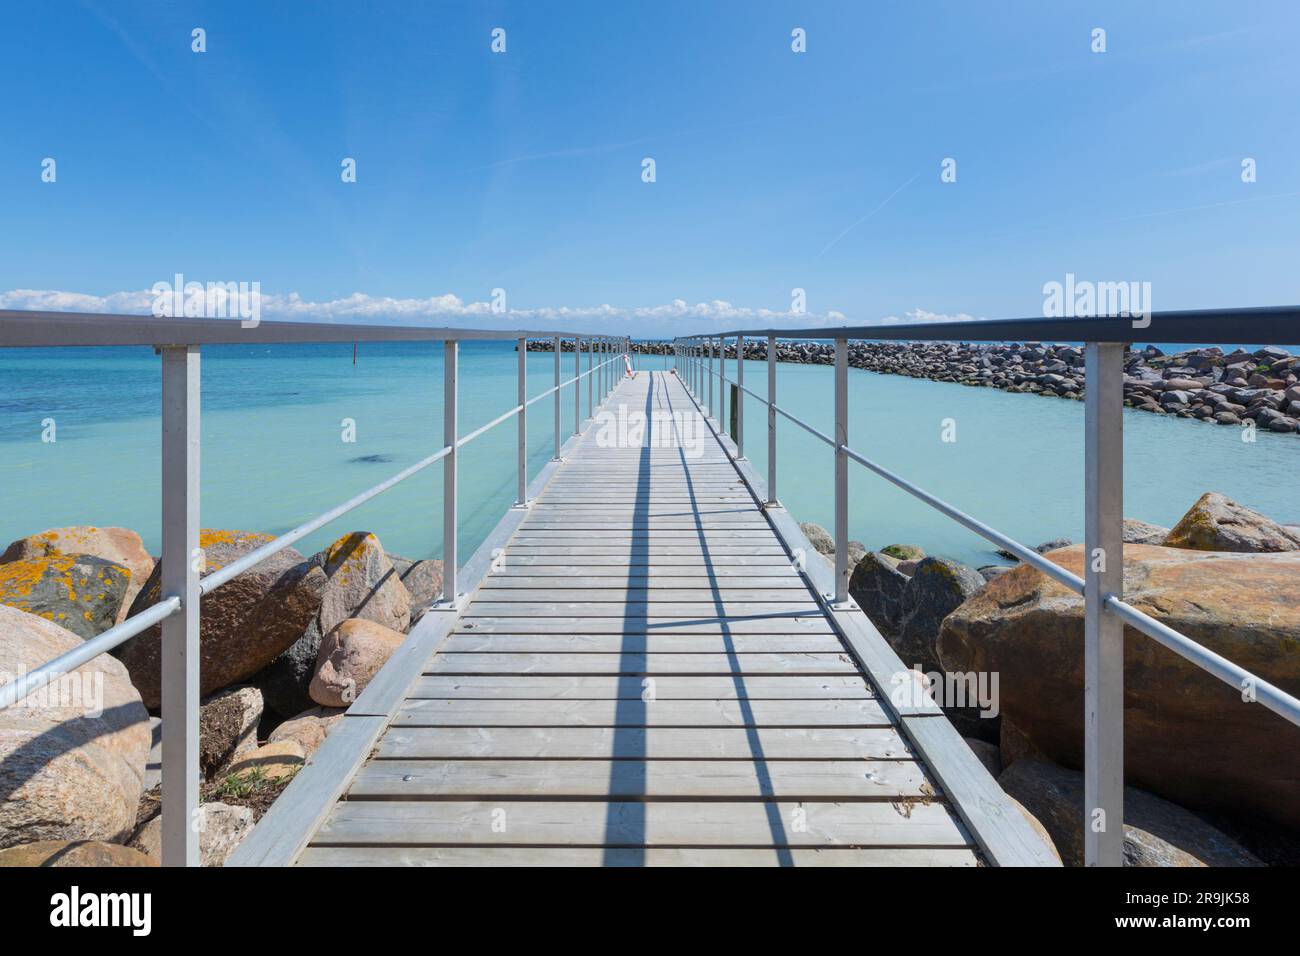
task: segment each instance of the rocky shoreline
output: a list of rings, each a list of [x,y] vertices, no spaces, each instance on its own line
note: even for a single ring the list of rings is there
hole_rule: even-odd
[[[375,535],[358,530],[309,557],[290,548],[202,598],[200,740],[202,861],[222,865],[441,593],[441,563],[389,556]],[[904,544],[872,551],[852,542],[850,593],[908,668],[919,670],[973,751],[1069,865],[1082,860],[1082,600],[1032,566],[1008,564],[972,568]],[[1300,731],[1155,643],[1135,635],[1126,642],[1126,861],[1141,866],[1300,864],[1300,780],[1276,770],[1294,763]],[[56,691],[0,712],[0,867],[68,862],[120,866],[158,865],[160,854],[160,636],[155,628],[66,675]],[[1300,690],[1300,526],[1283,525],[1214,493],[1205,494],[1173,529],[1125,521],[1125,598],[1291,694]],[[137,534],[122,528],[70,527],[15,540],[0,556],[0,673],[27,672],[157,602],[161,571]],[[272,540],[262,533],[209,529],[200,535],[208,574]],[[1081,574],[1083,549],[1061,538],[1036,549],[1050,560]],[[834,540],[816,524],[803,526],[816,551],[833,554]],[[876,688],[882,698],[915,687],[913,670],[903,670],[897,686]],[[974,691],[974,698],[951,695],[957,686]]]
[[[1082,863],[1082,599],[1032,566],[1015,564],[970,567],[908,545],[891,545],[872,551],[850,542],[850,593],[907,667],[927,676],[924,681],[971,748],[1036,825],[1042,824],[1067,865]],[[1130,630],[1126,643],[1126,866],[1300,865],[1300,786],[1282,781],[1275,768],[1294,762],[1300,731],[1154,642]],[[1171,530],[1129,518],[1125,524],[1125,600],[1292,694],[1300,693],[1300,660],[1294,651],[1300,636],[1300,526],[1280,524],[1217,493],[1204,494]],[[1058,538],[1034,549],[1075,574],[1083,574],[1082,547]],[[834,540],[818,525],[802,525],[814,548],[831,558]],[[969,693],[991,684],[989,699],[973,699]]]
[[[1152,413],[1275,432],[1300,434],[1300,356],[1270,345],[1250,352],[1239,349],[1227,354],[1219,347],[1186,350],[1168,356],[1153,345],[1126,354],[1124,380],[1125,405]],[[1003,344],[938,342],[849,342],[849,366],[871,371],[963,385],[1078,400],[1085,391],[1083,348],[1032,342]],[[805,364],[833,364],[833,343],[783,340],[777,343],[777,361]],[[632,342],[633,352],[670,356],[673,346],[662,342]],[[759,361],[767,360],[767,340],[756,339],[745,341],[745,359]],[[552,351],[550,341],[529,341],[529,351]],[[725,346],[728,359],[735,359],[735,342]],[[572,343],[562,343],[562,350],[572,351]]]
[[[202,598],[200,679],[201,859],[204,866],[221,866],[432,604],[443,586],[441,561],[414,561],[387,554],[374,534],[352,531],[310,558],[288,548]],[[161,848],[159,628],[145,631],[0,715],[0,867],[72,863],[119,866],[158,866]],[[158,601],[161,570],[137,534],[127,528],[56,528],[13,542],[0,557],[0,674],[15,675],[29,671]],[[208,574],[273,540],[261,533],[205,529],[199,535]]]

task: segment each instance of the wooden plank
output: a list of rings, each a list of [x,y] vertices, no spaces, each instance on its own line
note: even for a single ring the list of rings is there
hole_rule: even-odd
[[[371,760],[358,772],[348,792],[348,800],[544,798],[549,799],[592,798],[623,800],[703,799],[866,800],[929,799],[936,794],[917,764],[910,760],[722,760],[396,760]]]
[[[636,701],[640,708],[651,708],[664,701],[678,699],[788,699],[861,698],[874,696],[860,677],[816,676],[756,676],[740,678],[722,677],[662,676],[650,678],[635,676],[550,676],[530,677],[508,676],[425,676],[416,681],[410,693],[411,698],[550,699],[611,699]],[[652,690],[655,699],[650,703],[641,699]]]
[[[768,866],[820,867],[977,867],[978,856],[966,848],[858,848],[840,847],[777,850],[773,848],[697,847],[608,848],[598,847],[464,847],[381,847],[309,847],[301,856],[297,865],[314,867],[413,866],[466,867],[477,866],[548,867],[606,866],[611,867],[669,866],[674,867],[745,867]]]
[[[704,501],[654,507],[646,506],[638,508],[590,508],[535,514],[523,524],[521,533],[530,533],[534,530],[568,529],[578,527],[615,531],[632,530],[654,532],[668,530],[685,530],[700,527],[718,527],[765,532],[769,530],[761,514],[755,509],[740,510],[722,507],[711,507]],[[677,528],[684,524],[688,529]]]
[[[690,529],[673,529],[659,530],[651,528],[628,530],[608,530],[594,529],[585,531],[580,537],[584,541],[596,542],[601,541],[623,542],[648,540],[669,543],[675,542],[724,541],[742,540],[771,541],[773,537],[769,528],[756,526],[751,528],[730,528],[720,529],[706,528],[702,531]],[[514,542],[525,543],[538,539],[535,543],[545,543],[551,539],[570,537],[573,529],[561,526],[556,528],[521,529],[514,538]]]
[[[481,634],[501,633],[580,634],[636,634],[659,633],[724,635],[753,634],[788,634],[793,633],[830,634],[835,632],[825,618],[797,616],[771,616],[747,619],[643,617],[639,614],[626,617],[544,617],[534,616],[479,618],[462,619],[461,628]]]
[[[713,760],[885,760],[914,758],[910,749],[894,728],[778,728],[698,727],[692,728],[572,727],[474,727],[466,728],[390,727],[380,740],[375,755],[383,759],[490,759]]]
[[[632,590],[636,591],[674,589],[708,590],[718,588],[726,591],[762,589],[766,592],[777,590],[796,590],[808,595],[807,587],[799,576],[789,569],[780,570],[779,574],[764,576],[761,582],[752,580],[752,575],[711,575],[707,574],[683,575],[637,575],[621,569],[606,568],[607,575],[592,574],[518,575],[495,574],[485,582],[479,595],[494,594],[502,590],[521,589],[542,589],[553,591],[557,588],[587,591],[597,589]]]
[[[856,666],[845,652],[817,653],[649,653],[626,652],[614,653],[448,653],[444,651],[429,661],[425,668],[425,674],[460,675],[545,675],[753,675],[786,674],[857,674]]]
[[[717,600],[729,606],[749,601],[760,605],[787,604],[812,607],[814,599],[805,588],[751,588],[718,583],[710,587],[614,587],[563,588],[555,586],[527,589],[490,586],[482,589],[476,594],[476,602],[495,606],[504,602],[520,602],[535,606],[543,603],[549,606],[585,605],[589,603],[613,603],[626,608],[633,608],[646,604],[710,604]]]
[[[768,619],[789,621],[804,618],[820,619],[824,616],[812,601],[786,602],[771,602],[710,600],[690,602],[616,602],[616,609],[611,609],[610,602],[584,601],[529,602],[475,601],[464,612],[463,619],[518,617],[582,618],[587,617],[613,617],[638,620],[652,618],[683,618],[724,621],[728,624],[737,619]]]
[[[640,521],[652,524],[660,519],[731,519],[753,525],[762,523],[762,513],[747,496],[744,502],[726,500],[713,496],[691,496],[676,502],[652,502],[648,501],[621,503],[615,502],[601,503],[586,499],[582,505],[548,505],[544,500],[533,508],[526,525],[554,524],[592,518],[603,518]]]
[[[523,530],[565,528],[580,526],[600,527],[603,523],[610,530],[634,529],[652,531],[667,529],[676,524],[688,524],[692,527],[707,525],[731,527],[760,531],[769,530],[761,514],[755,508],[738,509],[697,501],[689,503],[633,507],[588,507],[580,509],[562,509],[552,512],[541,510],[534,513],[523,525]]]
[[[498,576],[519,575],[568,575],[621,573],[659,575],[696,575],[707,574],[720,577],[781,576],[793,573],[792,564],[782,551],[767,556],[748,554],[732,556],[663,556],[654,558],[627,554],[591,555],[577,561],[573,556],[544,554],[524,555],[509,548],[499,563]]]
[[[521,544],[513,541],[507,548],[505,560],[509,561],[518,556],[561,555],[586,561],[602,555],[616,556],[623,563],[630,565],[658,562],[670,556],[687,557],[693,562],[718,562],[727,557],[764,558],[766,564],[777,559],[789,563],[787,552],[777,544],[756,544],[752,545],[734,544],[679,544],[675,545],[657,544],[639,544],[634,548],[631,543],[617,544],[581,544],[570,541],[566,543],[544,544]]]
[[[569,727],[889,727],[892,722],[878,701],[870,698],[850,699],[760,700],[658,700],[653,707],[627,707],[623,702],[612,700],[527,700],[429,699],[405,700],[394,717],[391,725],[403,727],[495,727],[504,726]]]
[[[509,801],[380,801],[342,801],[317,833],[312,845],[430,845],[665,846],[969,847],[965,829],[943,803],[848,802],[697,802]]]
[[[478,634],[472,631],[456,633],[441,646],[441,653],[625,654],[629,653],[670,654],[843,653],[843,647],[837,635],[747,635],[651,634],[624,635],[602,634]]]

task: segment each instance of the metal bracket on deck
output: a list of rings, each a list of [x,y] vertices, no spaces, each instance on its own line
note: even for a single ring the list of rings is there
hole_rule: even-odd
[[[467,595],[463,594],[457,594],[455,601],[445,601],[439,600],[427,606],[426,611],[453,612],[460,613],[467,605]]]

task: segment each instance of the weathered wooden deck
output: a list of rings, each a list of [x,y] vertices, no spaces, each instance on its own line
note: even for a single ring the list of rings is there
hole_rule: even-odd
[[[828,568],[782,508],[763,509],[761,481],[671,373],[643,372],[620,383],[608,406],[612,414],[650,419],[643,433],[603,442],[600,422],[575,439],[536,482],[532,507],[513,510],[465,570],[473,591],[462,611],[428,615],[237,854],[233,863],[323,865],[406,864],[685,864],[950,865],[1050,863],[1047,852],[939,711],[931,705],[898,707],[888,700],[889,679],[904,667],[859,610],[826,605]],[[803,573],[790,560],[799,548],[809,554]]]

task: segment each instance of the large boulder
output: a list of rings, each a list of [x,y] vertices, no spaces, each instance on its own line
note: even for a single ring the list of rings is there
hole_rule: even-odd
[[[401,558],[389,559],[375,535],[365,532],[352,532],[341,537],[309,560],[323,570],[327,577],[320,610],[299,638],[251,681],[262,689],[268,707],[285,718],[316,705],[309,691],[316,669],[323,636],[347,618],[367,619],[394,630],[406,631],[424,606],[413,596],[418,593],[421,599],[429,596],[430,603],[441,594],[441,561],[411,562]],[[403,578],[410,581],[414,590],[409,589]]]
[[[1131,628],[1125,628],[1125,769],[1128,782],[1189,808],[1257,816],[1300,830],[1300,776],[1287,772],[1300,749],[1300,729],[1258,704],[1243,702],[1243,694]],[[1030,566],[1021,566],[994,580],[945,619],[937,648],[946,671],[998,672],[1003,727],[1014,726],[1023,739],[1002,742],[1004,765],[1018,754],[1038,754],[1065,767],[1083,766],[1083,599]],[[1261,554],[1203,552],[1129,544],[1124,549],[1125,601],[1292,695],[1300,692],[1300,552]],[[1050,553],[1052,562],[1083,575],[1082,546]]]
[[[350,619],[342,622],[330,632],[322,642],[315,675],[310,686],[311,698],[323,707],[346,707],[350,705],[404,640],[405,635],[374,622],[362,619]]]
[[[116,624],[130,581],[130,571],[123,566],[89,555],[56,554],[0,564],[0,603],[51,621],[85,639],[98,635]]]
[[[118,844],[96,841],[45,840],[11,847],[0,851],[0,868],[13,867],[143,867],[158,866],[159,862],[139,850]]]
[[[815,550],[828,557],[833,556],[835,549],[835,540],[826,529],[816,523],[808,522],[802,522],[799,526]]]
[[[1198,817],[1184,809],[1134,787],[1124,787],[1124,861],[1126,866],[1163,867],[1233,866],[1259,866],[1263,864],[1238,843]],[[997,778],[1000,785],[1044,826],[1065,865],[1084,865],[1084,774],[1045,762],[1025,759],[1014,763]]]
[[[974,569],[948,559],[930,556],[920,561],[902,594],[897,635],[890,642],[907,667],[920,665],[923,672],[928,673],[940,670],[940,662],[935,647],[942,623],[947,616],[986,584],[984,577]]]
[[[410,621],[411,596],[376,536],[365,532],[352,532],[338,539],[314,559],[320,563],[328,580],[321,604],[319,622],[321,634],[327,634],[342,621],[353,618],[371,621],[397,631],[405,631]]]
[[[441,599],[443,580],[443,562],[435,559],[413,560],[390,554],[390,560],[399,577],[409,594],[412,609],[424,608]]]
[[[0,564],[42,558],[56,554],[71,555],[78,554],[91,555],[127,568],[130,573],[130,581],[115,623],[120,623],[126,616],[135,598],[152,572],[155,563],[138,534],[130,529],[114,527],[73,526],[52,529],[12,542],[0,557]]]
[[[142,795],[146,761],[151,742],[148,715],[121,662],[103,654],[0,712],[0,848],[47,840],[122,841],[131,832]],[[80,636],[33,615],[0,604],[0,674],[10,677],[22,674],[82,645]]]
[[[1262,514],[1235,502],[1220,493],[1208,492],[1201,497],[1174,527],[1163,542],[1166,547],[1225,552],[1280,552],[1300,550],[1300,535]]]
[[[881,633],[888,638],[897,635],[901,615],[903,594],[910,578],[898,570],[896,560],[879,552],[868,552],[856,564],[850,577],[849,590],[850,595]]]
[[[204,695],[248,679],[272,661],[302,636],[320,609],[326,582],[324,571],[291,548],[283,549],[201,599],[200,656],[200,692]],[[157,625],[124,643],[116,653],[126,665],[147,707],[154,709],[160,705],[160,629]],[[251,532],[204,530],[199,537],[208,575],[272,540],[270,536]],[[155,568],[130,613],[137,614],[158,601],[160,590],[160,568]]]

